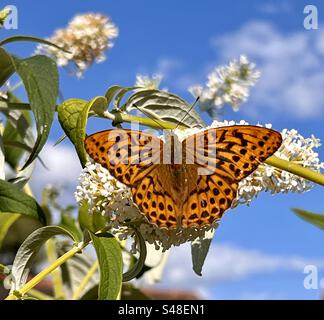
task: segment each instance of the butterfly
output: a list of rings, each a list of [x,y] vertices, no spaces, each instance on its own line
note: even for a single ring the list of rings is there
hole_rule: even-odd
[[[86,151],[92,159],[107,169],[118,180],[130,188],[135,203],[148,220],[160,228],[178,228],[201,227],[218,221],[236,198],[239,182],[250,174],[280,147],[282,140],[281,134],[271,129],[249,125],[235,125],[208,129],[197,133],[185,138],[181,143],[175,134],[168,134],[166,143],[155,135],[136,130],[124,129],[116,129],[99,132],[86,137],[85,142]]]

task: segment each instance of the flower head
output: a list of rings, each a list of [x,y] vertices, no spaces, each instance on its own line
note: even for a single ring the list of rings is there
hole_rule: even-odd
[[[164,252],[172,246],[178,246],[183,243],[194,240],[198,238],[204,238],[205,232],[217,226],[217,223],[199,228],[198,227],[171,229],[161,229],[156,225],[149,222],[139,210],[137,206],[133,201],[130,189],[110,175],[109,171],[97,163],[90,163],[89,161],[83,170],[79,178],[79,184],[75,193],[76,200],[81,205],[85,200],[89,206],[90,213],[99,212],[107,218],[107,223],[113,233],[123,240],[132,236],[134,232],[130,225],[136,225],[144,240],[151,244],[155,245],[156,250],[161,248]],[[133,252],[137,248],[133,247]]]
[[[150,77],[146,75],[138,74],[137,76],[136,74],[136,79],[135,86],[137,87],[144,88],[142,89],[136,89],[139,90],[143,90],[158,89],[162,79],[162,75],[158,74],[154,75],[151,77]]]
[[[109,49],[113,46],[112,40],[118,36],[118,29],[113,23],[110,18],[101,14],[87,13],[89,14],[78,15],[71,20],[67,28],[57,30],[53,36],[48,39],[49,41],[70,52],[68,53],[53,47],[41,44],[37,48],[36,53],[40,53],[45,54],[53,58],[59,66],[67,67],[72,61],[74,64],[74,72],[77,76],[81,76],[88,67],[95,62],[99,63],[105,60],[105,51]]]
[[[241,55],[238,61],[234,60],[226,66],[218,67],[208,75],[208,80],[205,88],[199,85],[192,86],[188,90],[196,97],[200,96],[199,104],[202,111],[207,111],[212,117],[216,110],[216,112],[223,108],[225,104],[231,105],[234,111],[238,111],[241,103],[245,102],[249,95],[250,88],[256,83],[260,76],[260,72],[256,68],[254,64],[249,62],[246,56]]]

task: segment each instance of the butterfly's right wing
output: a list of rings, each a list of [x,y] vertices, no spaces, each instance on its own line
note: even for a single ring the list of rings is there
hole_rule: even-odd
[[[190,186],[189,193],[182,207],[183,215],[183,225],[186,226],[211,224],[213,221],[217,221],[222,215],[231,205],[233,200],[236,196],[238,186],[238,182],[256,170],[259,164],[263,162],[279,148],[282,142],[282,138],[280,133],[264,127],[245,125],[230,126],[210,129],[195,134],[184,140],[183,147],[193,164],[189,167],[191,174],[188,173]]]
[[[177,207],[169,191],[168,184],[170,180],[169,173],[161,163],[163,159],[163,141],[155,136],[150,134],[134,130],[115,129],[99,132],[88,136],[85,140],[85,147],[86,151],[93,160],[99,163],[108,170],[117,180],[130,187],[134,201],[150,222],[162,228],[169,228],[176,227],[177,221],[176,222]]]

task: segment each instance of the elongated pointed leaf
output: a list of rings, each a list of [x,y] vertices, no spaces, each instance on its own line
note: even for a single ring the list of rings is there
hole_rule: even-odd
[[[15,69],[11,58],[9,54],[2,48],[0,48],[0,87],[5,84],[5,83],[9,78],[15,71]]]
[[[194,271],[197,275],[202,276],[202,269],[210,247],[214,234],[215,230],[210,230],[206,235],[204,239],[197,239],[192,242],[191,247],[191,253],[192,257],[193,269]]]
[[[67,213],[62,213],[61,216],[61,221],[60,225],[71,233],[77,241],[78,242],[80,242],[82,237],[82,233],[78,227],[77,228],[76,222],[73,217],[69,216],[71,215]]]
[[[21,191],[18,187],[4,180],[0,180],[0,212],[15,213],[19,213],[38,220],[45,225],[46,221],[45,215],[42,209],[38,204],[35,199]]]
[[[4,149],[3,140],[1,134],[0,135],[0,178],[1,180],[5,180],[5,158]]]
[[[3,136],[5,141],[16,141],[20,143],[24,143],[31,148],[34,144],[34,140],[31,123],[31,118],[28,111],[10,110],[5,111],[7,118],[7,120]],[[24,152],[22,149],[16,148],[9,146],[5,146],[5,152],[6,162],[15,170]],[[8,97],[10,103],[20,103],[21,101],[16,97],[9,92]]]
[[[136,109],[141,110],[145,115],[150,116],[155,119],[160,119],[190,128],[195,127],[202,128],[206,125],[200,117],[198,113],[194,111],[188,103],[177,95],[168,92],[157,90],[142,90],[137,92],[130,97],[122,109],[125,109],[129,112]]]
[[[5,39],[0,42],[0,46],[2,46],[9,43],[17,42],[21,41],[34,42],[43,44],[54,47],[60,50],[65,52],[70,53],[70,52],[45,39],[40,38],[32,36],[18,36],[20,35],[16,36],[9,37]]]
[[[99,293],[98,294],[100,300],[115,300],[118,296],[121,289],[122,281],[123,264],[122,263],[122,252],[119,243],[111,234],[106,233],[98,235],[91,234],[91,238],[96,251],[99,263],[100,273]]]
[[[58,106],[58,115],[60,123],[62,127],[66,134],[74,145],[78,154],[82,166],[84,166],[87,160],[87,155],[84,148],[84,141],[86,134],[86,126],[90,111],[93,110],[104,109],[107,105],[107,101],[105,97],[100,96],[95,98],[88,102],[80,99],[71,99],[67,100]]]
[[[293,212],[299,217],[306,221],[323,230],[324,230],[324,214],[319,214],[304,210],[296,208],[292,208]]]
[[[13,224],[20,216],[20,214],[6,213],[2,212],[1,214],[0,212],[0,250],[1,252],[1,247],[4,239],[5,239],[6,236],[8,231]]]
[[[89,207],[87,203],[84,203],[80,206],[79,211],[78,218],[79,224],[83,230],[88,230],[94,233],[103,229],[106,225],[106,219],[99,212],[89,213]]]
[[[38,229],[28,236],[19,249],[16,255],[12,268],[12,275],[13,279],[11,291],[18,290],[25,284],[29,273],[37,254],[41,248],[44,243],[49,239],[55,236],[60,235],[64,235],[69,237],[74,240],[73,235],[67,230],[61,227],[55,226],[47,226]]]
[[[53,60],[45,56],[35,56],[25,59],[18,59],[13,57],[16,71],[22,80],[28,96],[31,108],[35,117],[37,130],[37,137],[35,145],[24,167],[28,166],[37,156],[46,142],[48,137],[53,120],[56,107],[56,100],[58,96],[58,78],[59,78],[56,64]]]

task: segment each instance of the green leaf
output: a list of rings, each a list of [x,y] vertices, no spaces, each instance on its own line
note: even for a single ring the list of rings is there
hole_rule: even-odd
[[[89,213],[89,209],[88,205],[85,201],[80,207],[79,210],[78,219],[80,227],[84,230],[88,230],[94,233],[103,229],[106,225],[106,218],[102,216],[100,212]]]
[[[81,163],[83,167],[87,160],[87,156],[86,152],[84,148],[84,140],[86,136],[86,126],[90,111],[96,111],[104,109],[107,105],[107,101],[105,97],[99,96],[88,102],[80,99],[68,99],[58,106],[58,117],[61,125],[64,131],[74,145],[75,147]]]
[[[124,88],[118,85],[114,85],[110,87],[109,87],[105,94],[105,96],[107,100],[107,105],[109,105],[115,95],[123,89]]]
[[[206,232],[205,238],[201,240],[201,239],[198,238],[192,242],[191,247],[191,253],[192,257],[193,269],[196,274],[200,276],[202,276],[202,269],[210,247],[215,231],[216,230],[212,230],[208,232]]]
[[[61,227],[55,226],[45,226],[47,227],[42,227],[36,230],[31,234],[25,240],[20,247],[15,257],[12,268],[12,275],[13,279],[11,291],[18,290],[26,283],[27,278],[35,259],[37,254],[40,250],[43,244],[49,239],[55,236],[60,235],[64,235],[69,237],[74,240],[75,240],[72,234],[67,230]]]
[[[64,211],[61,216],[61,221],[60,226],[61,226],[67,230],[72,234],[73,234],[74,240],[75,238],[77,242],[80,242],[82,237],[82,233],[79,229],[76,224],[76,222],[68,213],[64,213]]]
[[[7,120],[4,132],[4,141],[14,141],[22,143],[31,148],[34,144],[34,139],[32,131],[31,123],[31,119],[30,115],[28,111],[24,111],[12,110],[9,109],[5,112],[7,116]],[[14,169],[16,169],[20,159],[25,152],[21,149],[6,145],[5,150],[6,162]],[[21,101],[13,95],[9,93],[8,96],[9,102],[14,103]]]
[[[25,59],[19,59],[12,57],[14,62],[16,71],[23,81],[30,103],[31,108],[35,116],[37,132],[37,137],[35,145],[24,167],[26,167],[35,159],[47,140],[54,117],[56,106],[56,100],[58,96],[58,78],[59,78],[56,64],[53,60],[45,56],[35,56]]]
[[[168,92],[157,90],[142,90],[137,92],[130,97],[122,108],[129,112],[133,110],[139,109],[146,115],[150,116],[155,119],[160,119],[190,128],[194,127],[201,128],[205,127],[205,123],[200,117],[198,113],[191,109],[191,105],[177,95]]]
[[[293,208],[292,211],[298,216],[304,220],[323,230],[324,230],[324,215],[322,214],[318,214],[308,211],[297,208]]]
[[[123,282],[126,282],[131,280],[135,278],[141,274],[146,266],[145,267],[145,262],[147,254],[147,250],[146,246],[145,241],[141,233],[135,228],[132,230],[134,230],[139,246],[140,255],[135,264],[130,270],[123,274]]]
[[[40,38],[32,36],[13,36],[5,39],[0,42],[0,46],[2,46],[6,44],[15,42],[22,41],[34,42],[43,44],[54,47],[58,49],[67,53],[71,53],[70,52],[59,46],[45,39]]]
[[[2,212],[1,214],[0,212],[0,251],[1,249],[2,243],[6,236],[8,231],[13,224],[20,216],[20,214],[6,213]]]
[[[0,178],[1,180],[5,180],[5,160],[4,149],[3,140],[0,132]]]
[[[122,281],[123,262],[122,261],[122,251],[120,246],[118,242],[111,234],[107,233],[103,233],[98,235],[91,234],[91,238],[98,257],[100,272],[100,276],[99,291],[98,295],[100,300],[115,300],[118,296],[121,289]]]
[[[0,87],[5,84],[5,83],[9,78],[15,71],[15,69],[13,63],[9,54],[2,48],[0,48]]]
[[[18,187],[4,180],[0,180],[0,212],[15,213],[19,213],[30,217],[39,220],[41,223],[46,224],[46,219],[44,213],[42,209],[38,204],[35,199],[21,191],[20,191]]]

